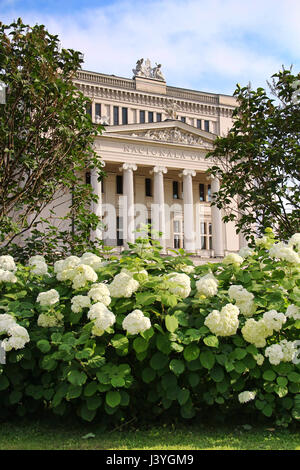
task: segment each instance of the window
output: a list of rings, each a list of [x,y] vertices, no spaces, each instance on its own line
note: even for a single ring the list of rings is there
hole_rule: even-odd
[[[186,117],[182,116],[181,119],[181,121],[185,123],[186,121]]]
[[[207,190],[207,201],[211,201],[211,185],[208,185]]]
[[[85,184],[91,184],[91,174],[90,172],[86,172],[85,175]]]
[[[92,105],[91,103],[87,103],[86,106],[86,113],[90,115],[91,117],[92,115]]]
[[[200,201],[203,201],[201,202],[205,201],[205,185],[203,184],[199,184],[199,197]]]
[[[197,119],[197,128],[201,129],[202,128],[201,124],[201,120],[199,119]]]
[[[148,122],[151,123],[154,121],[154,113],[149,111],[148,114]]]
[[[153,196],[152,195],[152,180],[149,178],[145,178],[145,195],[149,197]]]
[[[212,240],[212,223],[209,223],[208,226],[209,228],[208,232],[209,238],[208,236],[209,244],[209,249],[211,250],[213,249]]]
[[[177,249],[182,248],[183,246],[183,232],[182,221],[180,220],[174,220],[173,223],[173,240],[174,248]]]
[[[156,120],[157,122],[161,122],[162,120],[162,114],[161,113],[157,113],[156,116]]]
[[[179,199],[179,185],[178,181],[173,181],[173,199]]]
[[[123,176],[121,175],[117,175],[116,178],[116,193],[119,194],[123,194]]]
[[[123,217],[121,217],[117,216],[116,226],[117,242],[117,246],[122,246],[123,244]]]
[[[101,115],[101,104],[99,103],[95,103],[95,116],[96,116],[100,117]]]
[[[204,122],[204,130],[208,132],[209,132],[210,128],[208,119],[207,121],[206,119]]]
[[[119,125],[119,108],[118,106],[114,106],[113,109],[113,121],[114,125]]]
[[[122,124],[125,125],[123,124],[128,124],[128,108],[123,107],[122,110]]]
[[[204,222],[200,222],[200,226],[201,242],[201,249],[205,250],[207,248],[206,239],[206,223]]]
[[[140,112],[140,123],[145,123],[145,112],[146,111],[142,110]]]

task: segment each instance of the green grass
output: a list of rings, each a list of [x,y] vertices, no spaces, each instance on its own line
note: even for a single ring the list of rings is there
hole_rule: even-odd
[[[290,430],[270,428],[266,426],[254,427],[246,431],[242,426],[222,427],[213,426],[179,425],[175,428],[171,426],[153,426],[148,429],[137,429],[104,431],[95,425],[74,425],[24,421],[20,423],[0,423],[0,450],[112,450],[148,450],[240,450],[300,450],[300,436],[299,429]],[[92,432],[96,437],[88,438],[82,438]]]

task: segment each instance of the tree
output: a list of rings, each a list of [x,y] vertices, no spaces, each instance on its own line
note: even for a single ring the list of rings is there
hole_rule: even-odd
[[[74,86],[73,80],[83,61],[81,52],[60,48],[58,36],[49,34],[43,25],[28,26],[20,19],[9,25],[0,24],[0,81],[6,86],[6,104],[0,104],[0,241],[3,250],[8,251],[15,242],[17,236],[31,230],[25,245],[33,250],[36,244],[41,250],[52,249],[59,243],[71,250],[88,238],[89,230],[96,227],[99,219],[87,209],[95,198],[90,187],[79,175],[86,169],[98,168],[100,177],[102,165],[93,149],[93,141],[103,127],[94,125],[86,109],[89,100]],[[50,220],[40,219],[43,209],[51,204],[54,217],[56,213],[56,205],[61,203],[62,194],[69,196],[69,210],[64,219],[73,221],[62,232]],[[41,226],[42,222],[48,224],[50,231]]]
[[[233,200],[238,204],[237,209],[227,210],[223,221],[234,220],[238,228],[249,239],[255,230],[262,234],[267,226],[272,226],[276,234],[285,239],[300,230],[300,106],[299,91],[300,85],[299,76],[292,75],[291,70],[284,69],[272,76],[272,82],[269,86],[274,98],[269,97],[265,89],[261,88],[253,91],[250,86],[241,88],[238,84],[234,94],[237,99],[238,105],[233,114],[234,124],[227,136],[216,138],[215,149],[206,156],[215,162],[209,173],[220,178],[220,190],[216,196],[215,203],[219,208],[229,205]]]

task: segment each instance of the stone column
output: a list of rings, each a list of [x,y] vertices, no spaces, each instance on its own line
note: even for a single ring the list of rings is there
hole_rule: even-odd
[[[192,181],[192,177],[197,175],[195,170],[184,169],[180,176],[183,176],[183,191],[184,213],[184,246],[186,251],[193,252],[195,251],[195,241],[194,218],[193,190]]]
[[[123,227],[124,225],[123,231],[124,241],[127,242],[133,243],[135,239],[135,235],[134,232],[135,228],[134,223],[134,188],[133,171],[137,171],[137,165],[128,163],[124,163],[122,167],[123,173]]]
[[[163,233],[159,240],[164,252],[166,249],[166,237],[165,214],[164,189],[164,179],[163,175],[167,173],[167,168],[160,166],[155,166],[152,171],[154,175],[154,192],[153,199],[154,205],[152,213],[153,219],[152,223],[153,229]]]
[[[102,182],[98,180],[98,172],[97,168],[95,168],[91,170],[91,184],[93,192],[97,197],[99,199],[95,202],[92,201],[91,206],[91,212],[100,217],[102,216]],[[92,241],[101,240],[102,240],[102,231],[98,228],[95,229],[97,230],[91,230],[90,237]],[[103,161],[103,166],[105,165]]]
[[[223,235],[222,216],[221,211],[216,205],[211,206],[212,228],[212,243],[215,257],[224,257]],[[219,190],[220,186],[219,179],[216,177],[211,180],[211,196],[213,202],[215,195]]]

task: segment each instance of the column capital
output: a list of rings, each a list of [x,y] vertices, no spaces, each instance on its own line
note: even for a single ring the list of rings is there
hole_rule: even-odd
[[[191,169],[185,169],[182,171],[183,172],[178,175],[181,176],[192,176],[192,177],[196,176],[196,171]]]
[[[166,174],[168,170],[167,169],[166,167],[160,166],[156,166],[149,172],[152,173],[159,173]]]
[[[136,171],[137,169],[137,165],[135,164],[127,163],[123,163],[122,167],[120,168],[121,172],[123,170],[129,170]]]

